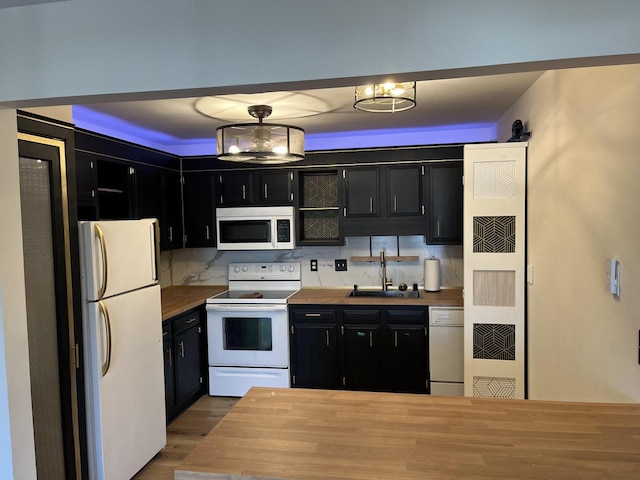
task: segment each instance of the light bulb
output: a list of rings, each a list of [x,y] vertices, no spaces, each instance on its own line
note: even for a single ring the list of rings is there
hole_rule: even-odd
[[[273,152],[277,154],[284,155],[288,153],[287,148],[286,146],[277,146],[273,148]]]
[[[400,85],[396,85],[391,91],[391,94],[394,96],[398,96],[402,95],[405,91]]]
[[[240,153],[241,150],[240,149],[237,145],[231,145],[229,148],[229,153],[232,154],[236,154]]]
[[[372,96],[374,92],[373,87],[369,85],[369,86],[366,87],[365,91],[365,95],[368,96]]]

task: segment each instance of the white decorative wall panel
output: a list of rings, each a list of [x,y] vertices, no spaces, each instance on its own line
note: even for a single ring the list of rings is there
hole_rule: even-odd
[[[473,376],[473,397],[512,399],[516,398],[516,378],[492,377],[487,377]]]
[[[491,161],[475,163],[473,168],[474,178],[474,199],[504,199],[513,198],[516,194],[516,161]]]

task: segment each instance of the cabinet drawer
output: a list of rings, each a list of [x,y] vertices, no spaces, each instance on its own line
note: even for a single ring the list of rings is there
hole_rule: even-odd
[[[331,309],[312,309],[308,310],[297,310],[292,312],[292,320],[299,322],[315,322],[322,323],[326,322],[335,323],[336,320],[335,311]]]
[[[399,309],[388,309],[386,315],[386,324],[411,324],[426,325],[427,311],[426,307],[423,309],[410,309],[405,310]]]
[[[199,325],[200,321],[200,310],[193,310],[176,318],[173,322],[173,335],[176,335],[186,330],[195,326]]]
[[[353,310],[349,309],[343,311],[343,323],[371,323],[378,324],[380,320],[380,310],[376,309],[363,309]]]

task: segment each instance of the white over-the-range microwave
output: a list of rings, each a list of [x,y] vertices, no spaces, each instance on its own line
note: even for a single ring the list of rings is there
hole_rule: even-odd
[[[217,249],[222,250],[285,250],[295,248],[295,239],[294,206],[266,206],[264,207],[229,207],[216,209],[217,239]]]

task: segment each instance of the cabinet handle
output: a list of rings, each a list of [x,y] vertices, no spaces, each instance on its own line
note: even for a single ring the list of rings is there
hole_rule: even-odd
[[[205,228],[206,230],[206,239],[209,240],[210,238],[210,232],[208,224]]]
[[[168,354],[168,362],[169,366],[172,366],[172,348],[170,347],[167,352]]]
[[[398,335],[397,331],[394,331],[394,345],[397,349],[398,345]]]
[[[184,341],[182,341],[179,343],[181,350],[180,354],[181,358],[184,358],[185,354],[184,356]]]
[[[322,315],[319,313],[305,313],[305,317],[319,317]]]
[[[438,219],[437,224],[437,236],[440,237],[440,222]]]
[[[264,185],[264,198],[267,199],[268,197],[268,187],[266,183]]]
[[[246,187],[243,183],[242,188],[242,198],[243,200],[246,199]]]
[[[326,346],[329,347],[330,345],[330,337],[329,330],[326,330]]]
[[[370,347],[372,348],[373,346],[372,331],[369,331],[370,343]]]
[[[163,332],[163,337],[169,334],[167,333],[169,332],[164,331],[166,332]]]
[[[173,240],[173,230],[171,226],[170,226],[168,230],[169,236],[169,241],[172,242]]]
[[[197,319],[197,317],[192,317],[194,318],[191,318],[184,323],[189,324],[190,324],[196,321]]]
[[[94,198],[95,198],[95,190],[91,190],[91,197]]]
[[[397,196],[394,196],[394,212],[397,211]]]
[[[370,212],[373,212],[373,197],[369,197],[369,202]]]

